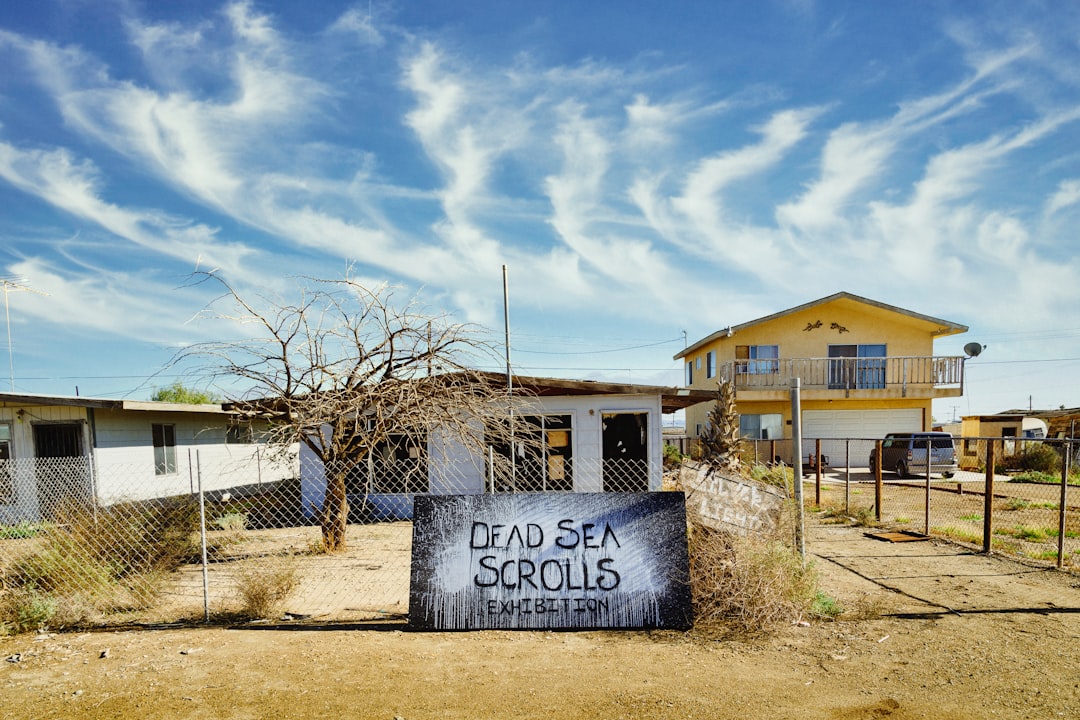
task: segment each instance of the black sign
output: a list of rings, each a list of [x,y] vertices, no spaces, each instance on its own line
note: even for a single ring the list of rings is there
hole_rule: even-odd
[[[685,502],[682,492],[639,493],[460,495],[419,495],[415,497],[409,620],[411,627],[435,630],[611,628],[689,628],[692,619],[686,535]]]

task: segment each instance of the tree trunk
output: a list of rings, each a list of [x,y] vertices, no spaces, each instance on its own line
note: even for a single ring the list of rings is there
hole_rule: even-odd
[[[346,538],[349,510],[346,489],[346,473],[345,469],[327,467],[327,487],[321,514],[321,527],[323,547],[326,552],[334,552],[343,551],[347,544]]]

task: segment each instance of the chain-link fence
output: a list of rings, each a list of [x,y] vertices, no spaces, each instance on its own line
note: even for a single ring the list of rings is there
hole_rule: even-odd
[[[987,550],[1050,563],[1066,569],[1080,569],[1080,440],[1007,438],[952,438],[915,433],[899,439],[804,439],[804,478],[807,502],[824,510],[895,529],[942,537]]]
[[[140,465],[97,467],[87,458],[0,460],[0,622],[28,627],[39,621],[51,626],[199,620],[207,616],[266,617],[316,617],[326,621],[353,621],[407,614],[413,497],[419,492],[639,491],[660,489],[660,460],[608,459],[589,462],[563,455],[513,464],[509,471],[492,462],[471,468],[483,483],[457,484],[445,476],[435,482],[419,457],[371,458],[350,469],[346,483],[349,511],[345,550],[323,553],[320,520],[324,475],[307,467],[300,477],[267,481],[234,463],[196,452],[157,475]],[[823,511],[895,529],[929,534],[1070,569],[1080,568],[1080,442],[1000,438],[950,440],[947,448],[922,447],[931,454],[930,475],[918,447],[894,448],[872,439],[806,440],[803,466],[806,503]],[[766,463],[791,451],[781,443],[748,443],[743,448],[744,459]],[[939,450],[953,457],[945,466],[934,456]]]
[[[641,491],[659,488],[660,460],[608,459],[589,463],[564,457],[539,463],[528,460],[496,472],[497,464],[471,470],[485,472],[483,487],[429,475],[422,456],[371,457],[349,469],[346,480],[349,522],[343,551],[323,553],[320,518],[326,483],[321,467],[307,466],[298,478],[253,483],[248,466],[205,457],[197,451],[153,475],[142,465],[111,465],[100,470],[86,457],[0,461],[0,622],[25,627],[36,620],[51,626],[200,620],[206,617],[312,617],[346,622],[407,614],[414,495],[420,492],[545,492],[581,489],[582,483],[602,491]]]

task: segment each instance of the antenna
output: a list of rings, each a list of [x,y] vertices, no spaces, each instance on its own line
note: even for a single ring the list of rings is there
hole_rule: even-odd
[[[21,276],[5,276],[0,278],[3,290],[4,297],[6,326],[9,356],[9,378],[11,391],[15,392],[13,362],[13,348],[11,336],[11,328],[8,296],[11,291],[28,291],[47,297],[47,293],[33,289],[27,285],[28,279]]]
[[[976,342],[972,342],[965,345],[963,349],[964,353],[970,358],[978,357],[987,346],[981,344]]]

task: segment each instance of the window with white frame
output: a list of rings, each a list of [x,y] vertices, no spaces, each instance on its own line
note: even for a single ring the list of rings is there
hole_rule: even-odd
[[[736,347],[736,364],[738,373],[751,374],[775,374],[779,373],[778,352],[778,345],[741,345]]]
[[[508,442],[492,443],[492,451],[502,456],[503,461],[494,469],[497,489],[524,492],[555,491],[573,491],[572,452],[572,416],[568,414],[522,415],[516,418],[514,431],[516,436],[512,452]],[[494,470],[488,467],[489,474]]]
[[[740,419],[740,434],[743,438],[752,439],[778,439],[783,437],[783,419],[781,414],[741,414]]]
[[[155,468],[155,475],[165,475],[177,473],[176,460],[176,450],[175,425],[169,424],[156,424],[152,425],[152,432]]]
[[[712,378],[716,376],[716,355],[715,351],[709,351],[706,355],[706,378]]]
[[[687,361],[685,365],[685,385],[688,386],[692,385],[693,381],[693,364],[691,361]]]

